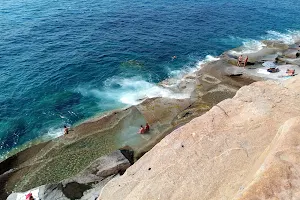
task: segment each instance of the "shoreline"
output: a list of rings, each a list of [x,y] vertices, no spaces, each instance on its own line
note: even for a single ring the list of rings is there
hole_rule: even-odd
[[[257,50],[249,50],[243,45],[226,51],[215,57],[208,54],[203,60],[198,61],[197,65],[186,70],[183,70],[176,76],[168,78],[156,83],[156,86],[158,86],[168,90],[172,92],[180,94],[184,94],[191,96],[192,91],[187,91],[187,93],[178,90],[177,86],[181,84],[177,82],[183,82],[188,80],[182,80],[187,77],[194,76],[201,70],[202,66],[209,62],[213,62],[220,59],[224,54],[231,55],[230,59],[231,58],[236,58],[240,51],[243,54],[255,54],[262,50],[268,46],[268,42],[274,42],[278,45],[274,47],[282,48],[290,45],[294,45],[300,42],[295,40],[293,44],[288,44],[283,41],[277,40],[262,40],[256,42],[261,43],[259,48]],[[60,136],[54,137],[48,136],[47,134],[30,141],[28,141],[21,145],[13,148],[0,156],[0,162],[21,151],[32,146],[37,144],[54,140],[63,136],[63,128],[61,128],[61,132]],[[124,105],[124,107],[121,107],[97,113],[95,115],[85,119],[83,119],[73,124],[71,127],[75,127],[81,124],[89,121],[93,121],[94,119],[98,119],[113,112],[123,110],[130,107],[136,105]],[[148,96],[142,100],[137,98],[137,101],[141,101],[137,105],[141,104],[145,100],[149,98]],[[156,98],[161,96],[151,97],[152,98]]]
[[[5,167],[6,171],[13,169],[17,169],[18,173],[27,172],[31,171],[24,183],[19,183],[16,187],[12,177],[6,188],[7,191],[29,189],[44,183],[43,177],[53,176],[52,180],[46,179],[48,183],[55,182],[71,176],[83,169],[82,164],[86,165],[100,156],[106,155],[114,150],[119,149],[125,146],[129,146],[135,153],[135,160],[141,157],[144,153],[148,151],[166,135],[193,119],[205,113],[218,103],[225,99],[233,97],[238,89],[244,85],[247,85],[258,80],[263,80],[269,78],[264,74],[254,74],[257,72],[249,68],[247,69],[239,68],[232,64],[237,62],[229,50],[221,54],[218,60],[204,63],[200,69],[196,70],[190,74],[186,74],[178,84],[176,90],[185,92],[191,91],[190,98],[182,99],[171,99],[162,97],[150,98],[144,99],[140,104],[116,110],[108,111],[106,115],[96,116],[91,119],[85,120],[73,128],[75,132],[71,132],[67,137],[61,136],[52,140],[34,145],[15,154],[10,157],[18,159],[26,151],[33,151],[26,157]],[[279,51],[283,52],[287,50],[288,45],[283,45],[278,41],[269,41],[265,48],[255,53],[249,54],[249,66],[259,68],[265,57]],[[148,121],[153,132],[140,138],[134,131],[135,135],[127,138],[131,141],[122,141],[126,134],[130,134],[134,130],[142,123]],[[62,175],[60,171],[62,166],[57,163],[63,159],[66,164],[73,165],[72,172]],[[0,166],[3,166],[9,159],[0,161]],[[56,167],[58,168],[56,172],[48,171]],[[171,79],[167,79],[159,83],[167,83]],[[47,164],[39,164],[41,160]],[[85,158],[84,161],[79,158]],[[19,176],[14,174],[13,177]]]
[[[179,91],[175,91],[177,86],[173,81],[177,82],[181,80],[182,81],[181,79],[190,74],[196,74],[194,73],[202,68],[199,68],[198,64],[196,64],[196,66],[191,68],[190,67],[188,71],[182,71],[179,75],[165,79],[155,84],[157,86],[162,88],[160,89],[165,89],[171,92],[175,95],[177,94],[180,95],[184,94],[189,96],[186,98],[190,98],[190,96],[192,92],[190,90],[186,93]],[[19,146],[17,146],[11,149],[2,155],[0,155],[0,162],[1,162],[10,157],[32,146],[42,143],[50,141],[55,140],[64,136],[63,133],[63,128],[62,127],[60,132],[62,133],[58,136],[52,137],[47,134],[26,142],[23,144]],[[124,107],[121,107],[97,113],[94,115],[85,119],[80,120],[73,124],[71,127],[72,128],[79,126],[84,123],[88,123],[88,122],[101,119],[101,118],[111,114],[115,112],[118,112],[129,108],[132,106],[136,106],[142,104],[144,100],[155,98],[169,98],[167,97],[156,96],[154,97],[146,97],[142,99],[137,99],[135,100],[140,102],[138,104],[128,105],[124,105]],[[211,61],[207,60],[207,55],[204,60],[198,61],[198,63],[203,63],[200,66],[206,63]],[[213,61],[216,57],[208,55]],[[168,82],[170,81],[169,85],[164,83]],[[177,99],[177,98],[173,98],[169,97],[172,99]],[[183,98],[178,98],[180,99],[185,99]]]

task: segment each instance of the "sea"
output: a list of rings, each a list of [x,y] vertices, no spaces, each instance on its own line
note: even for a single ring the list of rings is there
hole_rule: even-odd
[[[190,94],[178,94],[166,87],[161,87],[158,83],[168,78],[179,79],[185,74],[200,68],[202,63],[212,60],[225,51],[243,45],[241,53],[255,52],[264,47],[260,41],[266,39],[279,40],[290,44],[300,39],[300,27],[299,18],[300,2],[296,0],[217,0],[213,1],[209,0],[141,0],[137,1],[111,0],[1,0],[0,5],[0,153],[0,159],[34,141],[56,138],[63,134],[63,125],[73,126],[87,119],[112,110],[138,104],[142,98],[154,97],[186,98]]]

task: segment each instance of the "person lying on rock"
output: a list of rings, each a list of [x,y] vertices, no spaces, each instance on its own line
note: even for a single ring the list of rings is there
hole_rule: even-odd
[[[145,129],[142,124],[141,126],[138,133],[140,134],[144,134],[145,133]]]
[[[267,71],[271,73],[279,72],[279,69],[277,68],[268,68]]]
[[[32,197],[32,193],[30,193],[26,195],[26,200],[34,200],[33,195]]]
[[[286,75],[293,76],[295,74],[295,70],[293,69],[287,69],[286,73],[288,74]]]
[[[237,66],[240,67],[241,63],[242,65],[243,60],[243,56],[241,54],[238,58]]]

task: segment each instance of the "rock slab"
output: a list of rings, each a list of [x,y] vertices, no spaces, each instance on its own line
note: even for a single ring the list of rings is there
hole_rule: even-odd
[[[124,175],[109,182],[100,192],[99,200],[149,200],[158,199],[181,200],[207,199],[224,200],[235,199],[239,200],[250,199],[300,199],[300,122],[300,77],[295,77],[284,82],[267,81],[263,82],[257,82],[241,88],[233,98],[222,101],[205,114],[172,132],[126,171]]]
[[[75,176],[69,179],[63,180],[62,182],[54,184],[47,184],[23,193],[12,193],[6,200],[23,200],[27,193],[32,192],[36,200],[73,200],[78,199],[83,200],[94,199],[98,197],[99,191],[106,183],[119,174],[123,174],[127,168],[131,165],[128,159],[124,156],[120,150],[118,150],[108,155],[98,158],[85,169],[81,172]]]

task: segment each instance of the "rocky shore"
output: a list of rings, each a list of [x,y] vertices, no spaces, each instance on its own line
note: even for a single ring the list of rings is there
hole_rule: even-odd
[[[167,136],[126,171],[124,175],[109,182],[100,192],[99,200],[133,200],[168,199],[172,200],[187,199],[193,200],[198,199],[240,199],[287,199],[300,199],[300,173],[299,151],[300,137],[300,112],[299,108],[300,98],[300,77],[295,77],[283,83],[272,81],[257,82],[241,88],[232,99],[225,100],[215,106],[203,115],[194,119],[187,124],[177,129]]]
[[[200,69],[183,77],[173,90],[177,92],[190,93],[190,98],[184,99],[153,98],[144,100],[141,104],[120,110],[111,111],[105,115],[84,122],[73,128],[70,134],[45,143],[38,144],[16,154],[0,163],[0,199],[6,199],[8,195],[14,192],[8,199],[19,199],[17,192],[25,192],[39,186],[37,195],[43,199],[91,199],[101,194],[100,199],[196,199],[199,195],[206,199],[223,199],[241,198],[256,187],[261,187],[261,195],[265,195],[264,190],[253,178],[264,162],[273,169],[271,164],[276,157],[269,153],[284,148],[277,144],[291,145],[281,140],[273,144],[279,132],[290,132],[279,128],[285,123],[295,124],[300,110],[296,109],[299,82],[297,78],[282,84],[283,80],[291,77],[283,77],[287,68],[292,68],[299,72],[300,61],[297,44],[289,45],[276,41],[263,41],[265,47],[257,52],[247,54],[249,58],[247,68],[236,67],[238,48],[223,53],[217,60],[203,64]],[[149,121],[151,128],[150,134],[136,135],[139,125]],[[281,71],[268,74],[263,64],[269,61],[274,62]],[[239,90],[242,86],[268,79],[276,80],[278,82],[258,82]],[[166,80],[159,84],[163,87],[171,80]],[[283,174],[286,167],[279,163],[281,169]],[[264,171],[259,173],[270,173]]]

